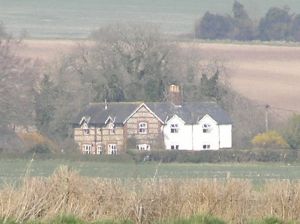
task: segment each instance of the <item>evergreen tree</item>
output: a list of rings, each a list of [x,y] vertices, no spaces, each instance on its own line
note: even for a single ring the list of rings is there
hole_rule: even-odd
[[[48,133],[49,127],[50,122],[54,119],[55,110],[55,100],[58,96],[58,91],[54,84],[50,79],[48,75],[44,75],[44,76],[40,84],[40,91],[36,94],[35,99],[35,105],[36,121],[36,125],[39,130],[44,133]]]

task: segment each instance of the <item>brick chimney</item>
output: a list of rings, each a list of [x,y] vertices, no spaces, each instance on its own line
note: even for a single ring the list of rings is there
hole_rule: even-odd
[[[168,97],[168,101],[172,103],[177,106],[183,105],[182,104],[182,95],[180,90],[180,86],[179,85],[175,85],[173,84],[169,86]]]

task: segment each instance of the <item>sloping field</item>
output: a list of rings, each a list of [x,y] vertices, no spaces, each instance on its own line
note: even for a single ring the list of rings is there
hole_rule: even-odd
[[[224,63],[227,68],[227,73],[229,81],[233,88],[245,96],[256,101],[260,104],[269,104],[274,107],[283,108],[281,109],[300,111],[300,47],[290,46],[277,46],[255,45],[222,44],[210,43],[193,43],[186,46],[197,49],[198,49],[204,59],[209,59],[218,60]]]
[[[234,89],[245,96],[258,102],[258,104],[269,104],[274,107],[278,107],[282,109],[300,111],[300,47],[290,46],[245,45],[235,44],[201,43],[198,42],[194,43],[188,43],[180,44],[184,47],[198,49],[204,60],[218,60],[224,63],[227,69],[227,78]],[[29,40],[24,42],[23,50],[20,55],[37,58],[48,61],[50,61],[64,53],[70,52],[72,48],[79,44],[79,41],[57,40]]]
[[[183,33],[192,32],[194,27],[195,21],[207,11],[225,14],[230,14],[234,0],[125,0],[59,0],[44,1],[38,0],[28,0],[24,1],[18,0],[0,0],[0,21],[6,25],[8,30],[16,35],[20,32],[26,30],[30,37],[39,38],[85,38],[89,35],[91,31],[103,26],[113,23],[123,22],[128,23],[152,23],[160,26],[164,32],[171,33]],[[239,0],[245,7],[253,19],[259,19],[272,6],[282,7],[286,5],[290,7],[292,12],[300,13],[300,1],[296,0],[269,0],[265,1],[257,0]]]

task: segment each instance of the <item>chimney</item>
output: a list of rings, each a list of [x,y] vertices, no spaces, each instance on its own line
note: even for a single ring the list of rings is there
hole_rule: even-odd
[[[179,85],[175,85],[173,84],[169,86],[168,99],[168,101],[172,103],[177,106],[181,106],[182,104],[182,95],[180,90],[180,86]]]

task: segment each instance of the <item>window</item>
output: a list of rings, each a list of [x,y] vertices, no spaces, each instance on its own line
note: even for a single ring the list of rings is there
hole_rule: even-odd
[[[91,154],[91,145],[87,144],[84,144],[82,148],[83,155],[84,154]]]
[[[138,144],[137,147],[138,150],[143,151],[150,151],[151,148],[149,144]]]
[[[83,129],[84,136],[85,135],[89,135],[90,134],[90,130],[87,128]]]
[[[108,154],[111,155],[117,155],[117,145],[115,144],[109,144],[108,147]]]
[[[171,124],[171,133],[178,133],[179,127],[178,129],[178,124]]]
[[[100,155],[103,153],[102,149],[102,145],[97,145],[97,154]]]
[[[171,150],[179,150],[179,145],[171,145]]]
[[[207,133],[211,132],[211,125],[209,124],[203,124],[202,129],[203,129],[203,133]]]
[[[85,135],[89,135],[90,133],[90,131],[88,126],[85,122],[82,127],[83,131],[84,136]]]
[[[147,126],[148,126],[146,122],[140,122],[139,125],[139,134],[147,134]]]
[[[203,147],[204,150],[209,150],[210,149],[210,145],[208,144],[204,144]]]

